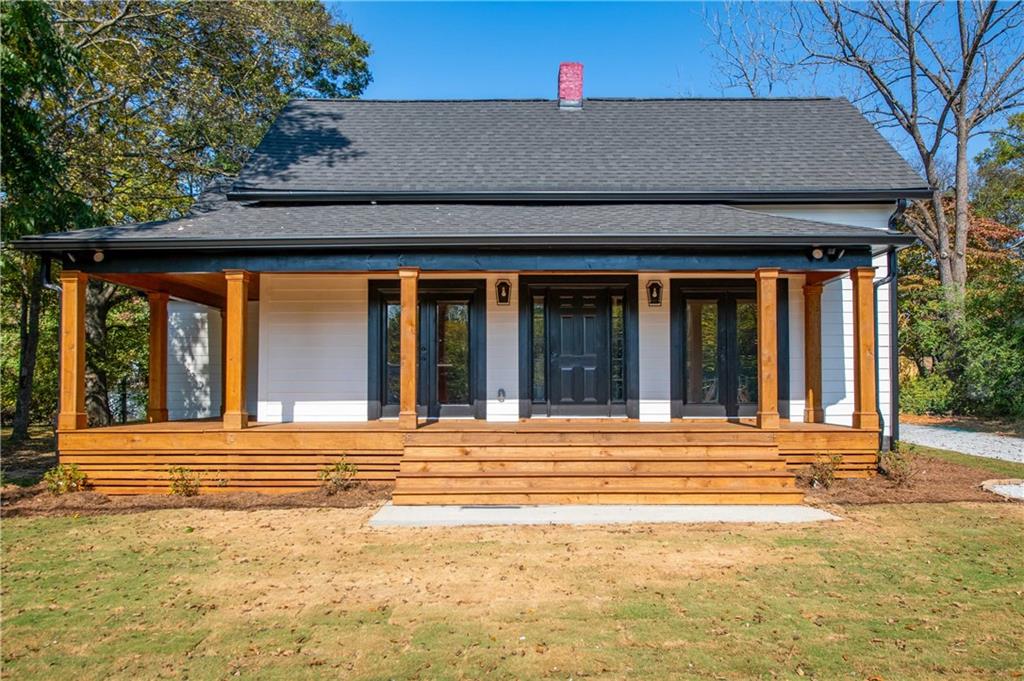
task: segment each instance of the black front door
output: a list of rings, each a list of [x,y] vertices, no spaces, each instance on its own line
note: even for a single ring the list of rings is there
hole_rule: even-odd
[[[611,416],[636,418],[638,414],[638,324],[636,278],[629,276],[590,277],[586,276],[547,277],[538,276],[520,278],[520,385],[526,389],[525,399],[520,402],[520,416]]]
[[[549,297],[551,326],[549,360],[549,373],[551,381],[550,407],[552,415],[607,415],[609,411],[610,377],[610,328],[608,291],[604,289],[584,290],[569,290],[553,289]]]

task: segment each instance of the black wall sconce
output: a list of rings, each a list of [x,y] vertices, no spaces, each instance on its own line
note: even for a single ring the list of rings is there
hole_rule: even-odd
[[[660,281],[652,280],[647,285],[647,293],[648,305],[652,307],[657,307],[662,305],[663,287]]]
[[[511,284],[509,280],[501,279],[496,282],[496,300],[498,305],[509,305],[511,298]]]

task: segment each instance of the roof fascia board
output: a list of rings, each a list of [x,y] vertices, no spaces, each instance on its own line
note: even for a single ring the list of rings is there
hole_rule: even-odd
[[[165,238],[161,239],[52,239],[28,237],[12,242],[15,248],[22,251],[59,253],[80,250],[153,251],[178,250],[243,250],[285,249],[294,250],[321,249],[328,247],[357,249],[430,248],[442,247],[457,248],[490,247],[576,247],[585,246],[595,248],[652,247],[678,247],[705,248],[759,246],[790,247],[888,245],[907,246],[916,242],[915,236],[878,230],[878,235],[820,235],[783,237],[719,236],[690,235],[675,237],[659,235],[626,235],[604,236],[600,235],[480,236],[421,236],[396,238],[368,237],[201,239]]]
[[[367,191],[270,191],[254,189],[229,190],[227,198],[233,201],[250,201],[272,203],[326,203],[371,202],[395,203],[408,202],[437,203],[466,203],[481,202],[504,203],[641,203],[645,202],[726,203],[785,203],[802,202],[829,203],[859,201],[891,201],[903,198],[931,198],[932,191],[924,186],[899,189],[884,189],[772,192],[682,192],[642,191],[612,192],[576,191],[439,192]]]

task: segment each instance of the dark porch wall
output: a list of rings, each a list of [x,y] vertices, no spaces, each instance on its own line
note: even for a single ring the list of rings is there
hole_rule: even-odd
[[[331,252],[244,252],[192,253],[169,251],[129,251],[107,250],[101,262],[95,262],[91,251],[78,253],[73,260],[65,256],[63,263],[67,268],[97,273],[144,273],[217,272],[228,269],[241,269],[258,272],[392,272],[402,267],[417,267],[425,271],[567,271],[576,272],[651,271],[750,271],[765,267],[798,270],[826,270],[841,271],[860,266],[871,266],[871,253],[868,247],[847,248],[839,260],[812,260],[808,248],[774,249],[752,245],[745,251],[635,251],[629,250],[613,252],[589,250],[569,251],[511,251],[489,250],[462,251],[410,250],[399,252],[369,252],[354,250]]]

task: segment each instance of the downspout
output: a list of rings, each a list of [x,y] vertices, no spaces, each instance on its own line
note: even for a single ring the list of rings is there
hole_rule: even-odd
[[[63,292],[61,286],[52,282],[51,276],[51,256],[43,256],[40,273],[40,278],[43,288],[57,292],[58,298],[57,332],[58,344],[58,363],[57,372],[58,380],[60,379],[62,367],[62,353],[60,352],[62,315],[62,311],[63,307],[62,302]],[[56,426],[54,427],[55,435],[54,439],[55,445],[55,454],[59,460],[60,455],[59,444],[59,438],[56,434]],[[58,414],[61,414],[61,403],[60,405],[61,393],[60,387],[58,384]]]
[[[891,433],[888,450],[892,450],[899,437],[899,393],[898,370],[898,288],[897,284],[898,270],[897,248],[891,245],[887,250],[887,276],[873,283],[874,304],[876,312],[876,319],[874,324],[875,346],[877,352],[879,337],[877,320],[878,298],[878,289],[884,285],[889,285],[889,365],[890,407],[888,417]],[[886,449],[884,435],[886,420],[882,415],[880,389],[881,368],[876,361],[876,409],[880,416],[881,424],[879,435],[879,451]],[[897,229],[901,218],[907,206],[907,200],[900,199],[888,222],[889,230]]]

